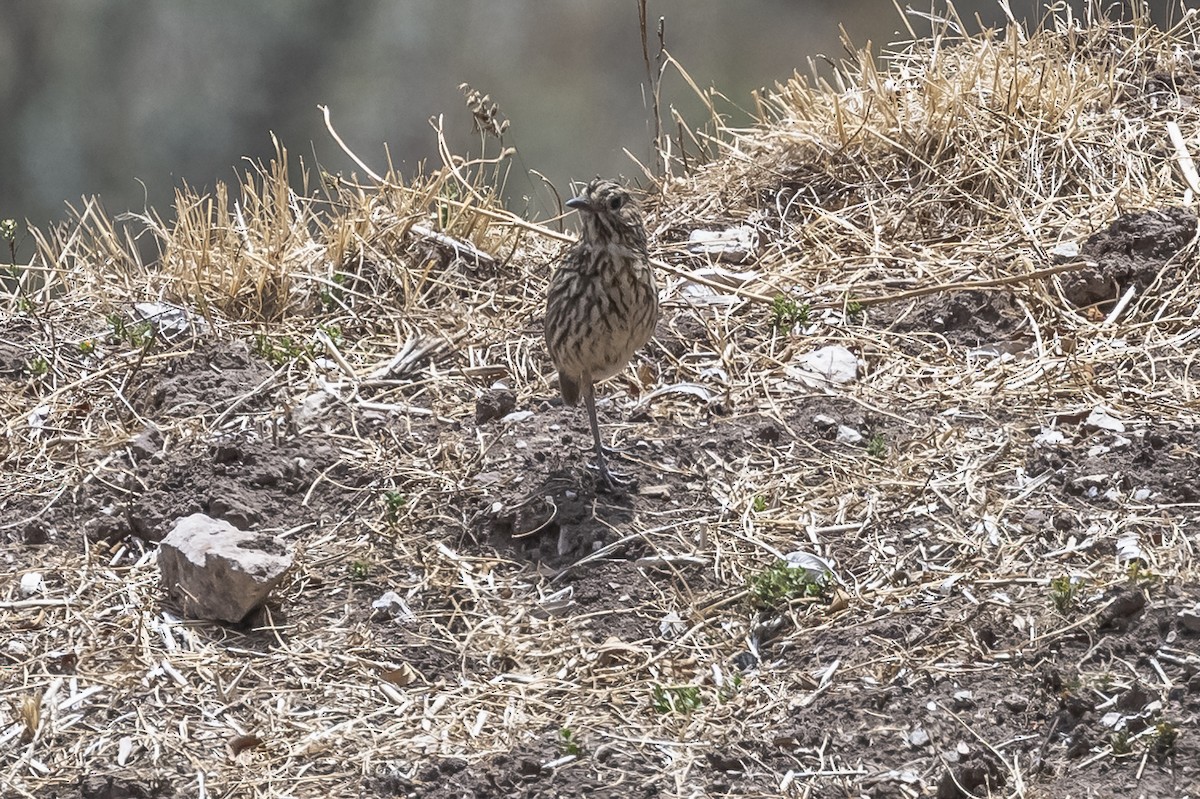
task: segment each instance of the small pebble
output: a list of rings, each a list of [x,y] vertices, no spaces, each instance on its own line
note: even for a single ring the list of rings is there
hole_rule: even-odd
[[[43,584],[43,578],[41,574],[37,572],[29,572],[21,577],[20,584],[20,591],[23,596],[27,597],[31,596],[39,591]]]

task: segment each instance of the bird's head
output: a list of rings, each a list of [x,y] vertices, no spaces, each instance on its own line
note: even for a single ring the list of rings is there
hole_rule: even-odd
[[[618,238],[631,246],[645,246],[645,234],[644,225],[638,204],[627,189],[615,182],[597,177],[588,184],[579,195],[566,202],[566,207],[580,211],[583,224],[583,239],[602,242]]]

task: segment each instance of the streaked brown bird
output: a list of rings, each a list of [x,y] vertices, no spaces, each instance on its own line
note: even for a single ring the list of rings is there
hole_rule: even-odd
[[[550,280],[545,319],[545,339],[550,356],[558,370],[561,394],[567,405],[575,405],[582,395],[586,406],[595,443],[596,469],[606,485],[621,485],[626,482],[609,471],[601,438],[595,404],[595,383],[617,374],[651,338],[658,318],[658,297],[652,268],[648,259],[646,232],[640,209],[627,190],[613,181],[596,178],[578,195],[565,204],[581,213],[582,231],[579,241],[568,250]]]

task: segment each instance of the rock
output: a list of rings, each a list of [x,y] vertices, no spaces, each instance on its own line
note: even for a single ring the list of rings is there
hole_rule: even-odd
[[[163,436],[156,426],[151,424],[129,442],[129,449],[135,463],[151,459],[163,449]]]
[[[1141,613],[1146,604],[1146,596],[1141,590],[1133,589],[1126,589],[1119,592],[1110,603],[1099,613],[1097,620],[1099,629],[1114,629],[1119,632],[1126,630],[1134,617]]]
[[[516,403],[516,398],[513,392],[504,388],[493,388],[483,392],[476,400],[475,421],[478,426],[493,420],[504,417],[514,410]]]
[[[832,429],[838,425],[837,420],[830,416],[825,414],[817,414],[812,417],[812,422],[817,429],[824,431]]]
[[[31,596],[39,592],[44,582],[42,575],[37,572],[29,572],[21,576],[19,587],[21,595],[25,597]]]
[[[262,522],[262,515],[260,511],[249,506],[238,498],[227,493],[219,495],[214,493],[208,497],[207,510],[213,517],[227,521],[239,529],[247,530]]]
[[[291,417],[298,430],[305,431],[316,429],[321,421],[327,414],[333,400],[331,395],[322,390],[310,394],[294,406],[291,411]]]
[[[856,445],[862,442],[863,438],[862,434],[853,428],[845,425],[838,425],[837,429],[836,442],[849,445]]]
[[[1200,603],[1193,607],[1194,608],[1181,610],[1178,614],[1179,623],[1181,628],[1189,633],[1196,634],[1200,634]]]
[[[292,563],[292,557],[283,542],[273,536],[239,530],[228,522],[197,513],[178,520],[159,547],[158,560],[164,588],[182,607],[187,617],[235,623],[241,621],[249,612],[263,603],[271,590],[280,582]]]
[[[403,598],[394,591],[390,590],[384,592],[379,598],[372,602],[373,617],[382,619],[387,618],[393,619],[405,624],[410,624],[416,620],[416,616]]]
[[[1048,251],[1053,263],[1058,264],[1066,263],[1074,260],[1078,258],[1080,253],[1080,248],[1077,242],[1060,242]]]
[[[814,388],[827,388],[855,381],[858,376],[859,360],[848,348],[834,345],[820,348],[798,358],[796,365],[787,367],[785,371],[788,376]]]
[[[1084,422],[1084,426],[1090,429],[1104,430],[1116,433],[1123,433],[1126,429],[1124,423],[1114,417],[1107,409],[1102,406],[1098,406],[1093,408]]]
[[[23,534],[24,543],[28,545],[39,545],[47,543],[49,539],[50,528],[45,522],[36,519],[31,521],[24,527]]]
[[[709,256],[717,260],[732,263],[741,263],[749,259],[757,252],[759,245],[759,236],[757,230],[746,224],[719,231],[694,229],[689,235],[688,249],[690,253]]]
[[[182,307],[159,301],[160,302],[141,302],[134,305],[134,314],[150,325],[159,337],[172,341],[206,335],[209,331],[208,323],[203,317]]]

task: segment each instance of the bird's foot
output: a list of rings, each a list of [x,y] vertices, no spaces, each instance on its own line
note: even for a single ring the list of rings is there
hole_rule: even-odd
[[[636,480],[629,475],[620,472],[616,472],[610,469],[605,458],[601,457],[596,462],[588,464],[587,469],[594,474],[600,486],[610,491],[625,490],[636,484]]]
[[[580,452],[592,453],[603,459],[621,459],[629,449],[625,447],[617,448],[602,444],[598,445],[594,444],[586,447],[580,446]]]

